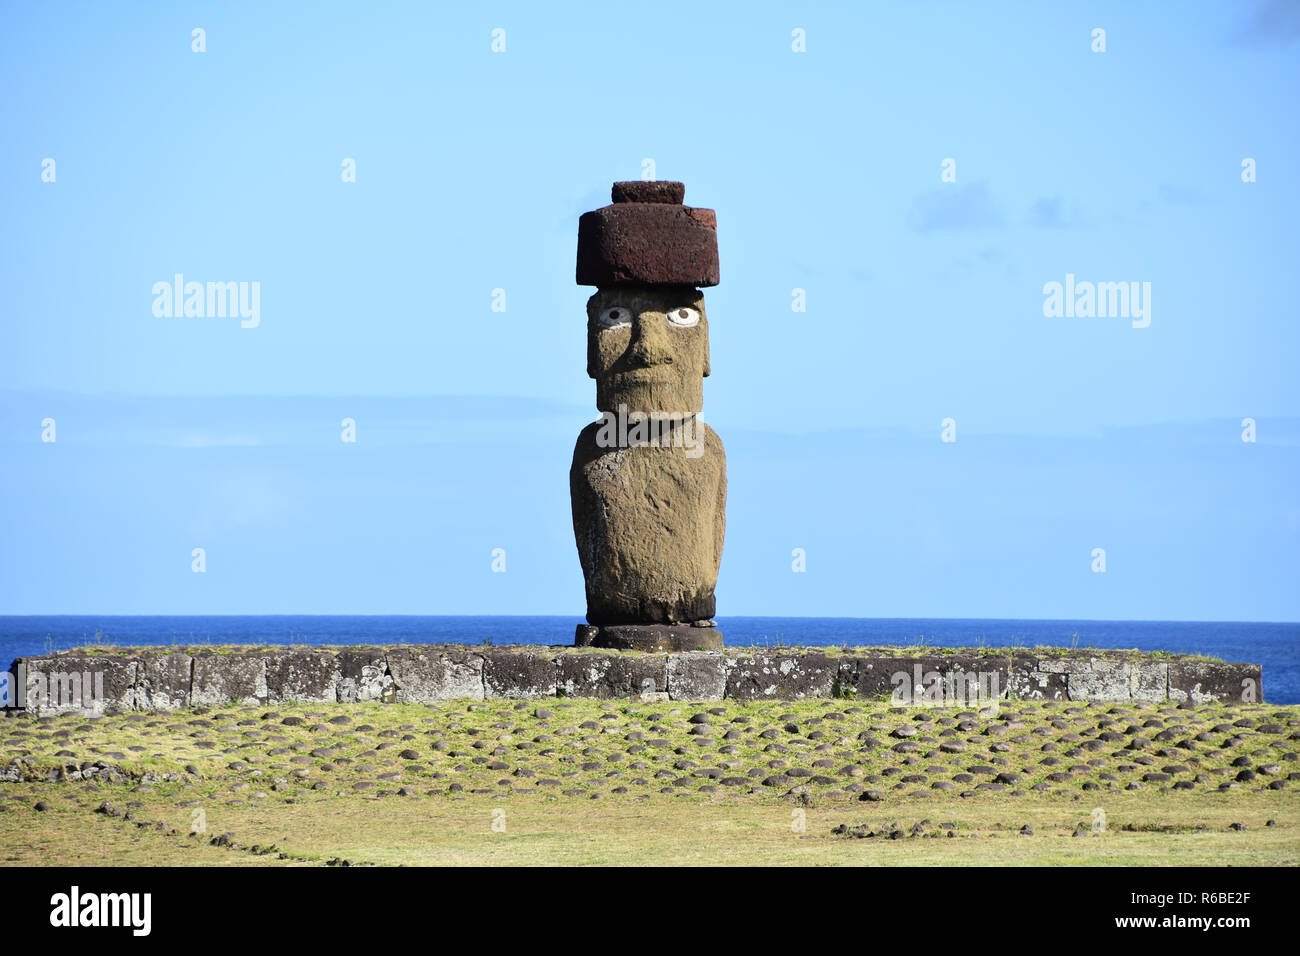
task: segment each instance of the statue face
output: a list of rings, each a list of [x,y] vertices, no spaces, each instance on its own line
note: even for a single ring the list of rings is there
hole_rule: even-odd
[[[588,300],[588,374],[597,381],[597,410],[617,413],[620,403],[630,412],[692,415],[702,409],[702,378],[710,374],[707,323],[702,291],[689,287],[647,286],[621,286],[601,289]]]

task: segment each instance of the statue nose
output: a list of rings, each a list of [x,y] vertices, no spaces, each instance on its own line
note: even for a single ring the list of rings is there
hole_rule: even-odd
[[[646,312],[640,315],[636,323],[636,338],[632,346],[633,358],[648,366],[659,365],[669,365],[673,363],[672,344],[669,338],[664,313]]]

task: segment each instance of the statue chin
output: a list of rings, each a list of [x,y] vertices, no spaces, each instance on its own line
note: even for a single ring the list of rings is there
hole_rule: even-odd
[[[679,419],[697,414],[702,408],[702,384],[697,382],[692,386],[686,383],[663,385],[615,385],[602,387],[602,383],[598,381],[596,406],[599,411],[615,414],[626,414],[637,413]]]

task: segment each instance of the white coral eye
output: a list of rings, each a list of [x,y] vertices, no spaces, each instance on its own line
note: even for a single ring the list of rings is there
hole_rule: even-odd
[[[671,310],[667,315],[668,320],[673,324],[680,327],[690,327],[698,324],[700,317],[698,312],[691,308],[684,307]]]
[[[599,325],[605,329],[621,328],[630,326],[633,314],[631,310],[626,307],[612,307],[601,312],[598,318]]]

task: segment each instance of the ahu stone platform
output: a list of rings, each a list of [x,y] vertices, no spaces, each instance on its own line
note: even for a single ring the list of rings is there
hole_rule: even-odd
[[[1157,653],[1061,649],[743,648],[677,653],[651,653],[554,646],[399,645],[350,647],[90,647],[15,660],[9,680],[8,703],[39,714],[70,710],[92,713],[275,702],[412,702],[559,697],[630,698],[700,701],[724,699],[891,699],[900,704],[958,705],[989,698],[1152,702],[1263,701],[1261,666]]]

